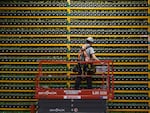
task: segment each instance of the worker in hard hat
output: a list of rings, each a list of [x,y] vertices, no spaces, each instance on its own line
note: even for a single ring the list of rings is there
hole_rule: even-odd
[[[79,49],[78,57],[78,61],[85,61],[96,60],[100,60],[95,56],[95,52],[93,47],[92,46],[93,42],[94,44],[94,39],[92,37],[88,37],[86,40],[86,43],[83,45],[82,46],[80,50]],[[83,77],[79,76],[76,78],[75,87],[75,89],[80,89],[80,86],[82,78]],[[88,89],[92,89],[92,80],[91,76],[88,76],[86,77],[87,81],[87,87]],[[86,66],[88,66],[86,63],[85,65],[81,65],[83,71],[79,74],[87,76],[86,75],[88,74],[89,75],[87,72],[88,67]]]

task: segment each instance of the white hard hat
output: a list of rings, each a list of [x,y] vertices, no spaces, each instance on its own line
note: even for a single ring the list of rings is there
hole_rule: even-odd
[[[94,41],[95,40],[91,37],[88,37],[87,40],[88,41],[93,43]]]

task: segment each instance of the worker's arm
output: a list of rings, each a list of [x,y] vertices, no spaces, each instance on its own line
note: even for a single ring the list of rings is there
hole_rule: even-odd
[[[85,53],[86,47],[86,45],[83,45],[79,51],[78,54],[78,61],[82,60],[81,59],[81,54],[85,54],[84,55],[86,58],[88,56],[86,52]]]
[[[94,55],[96,54],[92,54],[92,59],[96,60],[100,60]]]
[[[81,57],[82,52],[83,51],[79,50],[78,55],[78,61],[82,60],[81,59],[80,57]]]

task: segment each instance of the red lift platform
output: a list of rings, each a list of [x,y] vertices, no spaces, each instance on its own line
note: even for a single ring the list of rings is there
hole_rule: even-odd
[[[44,100],[46,104],[46,102],[45,100],[82,100],[106,100],[106,99],[110,100],[114,98],[114,84],[113,67],[113,62],[110,60],[91,61],[86,62],[84,61],[53,61],[43,60],[39,62],[38,70],[38,74],[36,76],[36,89],[35,98],[39,100]],[[43,75],[42,69],[43,65],[47,64],[54,65],[67,64],[74,65],[78,63],[83,64],[91,64],[95,65],[96,69],[96,72],[94,76],[98,76],[101,77],[101,86],[98,88],[88,89],[84,89],[76,90],[72,88],[64,88],[66,89],[60,88],[62,89],[56,88],[44,88],[40,86],[40,77],[44,76]],[[51,111],[55,111],[57,112],[61,109],[49,109],[49,111],[50,113],[54,113],[56,112],[50,112]],[[74,111],[75,108],[71,108],[74,113],[76,110]],[[68,101],[64,102],[67,103],[67,102]],[[76,75],[79,76],[81,75]],[[46,111],[41,111],[44,112]],[[83,74],[82,76],[84,76]],[[89,74],[88,76],[90,76]],[[91,112],[93,112],[92,110]]]

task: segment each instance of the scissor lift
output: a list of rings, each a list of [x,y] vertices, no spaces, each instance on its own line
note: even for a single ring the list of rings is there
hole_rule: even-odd
[[[114,95],[114,84],[113,67],[113,63],[111,60],[91,61],[86,62],[84,61],[79,61],[75,62],[71,61],[51,61],[43,60],[39,62],[38,73],[36,76],[36,89],[35,98],[38,99],[38,113],[76,113],[74,112],[81,113],[106,113],[107,104],[106,101],[108,98],[109,100],[113,99]],[[42,71],[42,67],[44,64],[57,65],[64,64],[68,64],[72,65],[73,64],[78,64],[76,63],[85,64],[92,64],[96,66],[96,74],[93,76],[99,76],[101,79],[101,83],[99,88],[88,89],[84,89],[76,90],[72,88],[62,89],[64,88],[58,89],[60,88],[44,88],[40,86],[40,77],[44,76],[43,75]],[[85,76],[89,76],[91,75],[86,75]],[[31,112],[32,113],[33,113],[32,109]],[[78,75],[76,76],[80,76],[80,75]],[[81,75],[82,76],[84,76],[84,75]]]

